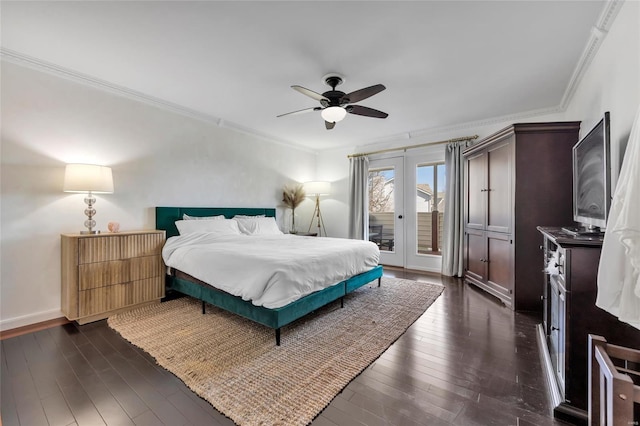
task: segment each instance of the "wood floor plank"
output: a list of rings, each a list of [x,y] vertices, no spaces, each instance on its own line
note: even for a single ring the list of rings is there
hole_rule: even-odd
[[[148,407],[160,418],[166,423],[177,426],[183,425],[188,423],[187,419],[169,403],[167,403],[167,399],[158,392],[154,388],[138,371],[125,360],[121,358],[115,358],[110,361],[122,379],[139,397],[144,403]]]
[[[81,425],[103,425],[105,424],[97,409],[87,394],[85,390],[78,380],[74,381],[70,380],[60,387],[66,401],[77,423]]]
[[[159,426],[167,424],[163,422],[150,410],[148,410],[133,419],[136,426]]]
[[[102,381],[119,403],[122,408],[126,411],[130,418],[135,418],[149,410],[149,408],[136,393],[122,378],[118,373],[113,370],[102,372],[98,375],[101,381]]]
[[[49,425],[52,426],[65,426],[75,422],[74,416],[67,404],[61,392],[48,396],[40,400]]]
[[[133,425],[134,423],[112,394],[111,394],[106,385],[102,382],[96,373],[95,375],[86,377],[80,379],[83,388],[101,416],[104,420],[106,424]]]
[[[206,411],[194,401],[181,392],[179,392],[167,397],[168,400],[192,425],[205,425],[218,426],[221,424]]]

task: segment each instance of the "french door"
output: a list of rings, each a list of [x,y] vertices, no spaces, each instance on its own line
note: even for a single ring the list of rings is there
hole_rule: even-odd
[[[398,266],[410,269],[441,272],[442,223],[444,208],[445,175],[441,152],[403,157],[396,157],[371,160],[369,164],[369,239],[380,247],[380,262],[384,265]]]
[[[375,242],[380,249],[380,264],[404,267],[404,223],[403,218],[404,201],[403,196],[404,192],[403,185],[404,177],[403,156],[369,161],[368,185],[369,195],[369,240]]]

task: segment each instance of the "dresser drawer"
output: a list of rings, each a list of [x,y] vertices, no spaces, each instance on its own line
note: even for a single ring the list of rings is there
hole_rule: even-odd
[[[83,238],[78,241],[78,264],[82,264],[109,261],[121,259],[121,248],[122,238],[118,236],[114,237],[110,236],[106,237]]]
[[[103,287],[79,292],[79,317],[89,316],[145,302],[163,297],[164,289],[161,278],[156,277]]]
[[[164,234],[155,233],[157,234],[139,234],[122,236],[122,258],[131,258],[145,256],[161,255],[164,239]]]
[[[126,282],[130,281],[130,274],[129,270],[130,260],[113,260],[115,261],[80,264],[78,268],[79,291],[102,287]]]
[[[163,272],[163,262],[159,256],[144,256],[130,259],[83,264],[79,265],[79,291],[133,281],[142,279],[162,276]]]

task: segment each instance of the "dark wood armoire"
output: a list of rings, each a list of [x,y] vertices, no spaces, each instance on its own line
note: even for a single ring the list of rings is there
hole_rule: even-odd
[[[543,285],[539,275],[543,268],[540,235],[535,227],[541,224],[552,226],[565,226],[573,224],[572,201],[572,147],[578,141],[580,122],[551,122],[514,124],[478,142],[464,151],[466,172],[465,183],[465,281],[480,287],[501,300],[513,310],[542,311]]]

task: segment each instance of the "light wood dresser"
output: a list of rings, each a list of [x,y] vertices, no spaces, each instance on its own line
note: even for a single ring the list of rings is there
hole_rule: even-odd
[[[82,324],[106,318],[111,314],[145,304],[159,302],[165,293],[164,270],[161,252],[165,239],[165,231],[150,230],[142,231],[85,235],[81,234],[61,234],[62,270],[62,311],[67,318]]]

